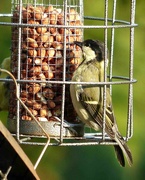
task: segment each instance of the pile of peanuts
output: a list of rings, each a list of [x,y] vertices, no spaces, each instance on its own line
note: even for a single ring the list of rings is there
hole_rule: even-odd
[[[26,7],[22,7],[21,15],[22,19],[20,17],[19,7],[16,7],[13,14],[12,21],[14,23],[20,22],[29,25],[19,28],[16,26],[12,28],[12,72],[16,79],[19,75],[18,73],[20,69],[20,80],[30,80],[27,82],[20,82],[20,97],[21,99],[29,109],[34,116],[40,121],[46,121],[55,120],[55,117],[61,117],[62,89],[62,84],[56,83],[50,83],[50,81],[63,81],[63,69],[65,68],[66,73],[65,75],[66,81],[70,81],[73,73],[81,61],[81,49],[73,44],[74,41],[82,41],[82,30],[77,28],[69,28],[69,26],[81,26],[82,22],[79,13],[75,9],[69,8],[66,15],[66,21],[68,28],[56,27],[54,25],[64,25],[64,13],[62,9],[55,8],[51,5],[47,6],[48,7],[27,5]],[[69,90],[69,85],[66,85],[65,104],[65,120],[72,122],[76,122],[76,115],[73,108],[70,97]],[[11,91],[12,91],[10,99],[10,118],[14,119],[16,115],[16,99],[14,95],[14,91],[15,87],[11,84]],[[22,120],[32,120],[32,118],[24,108],[20,106],[20,116]],[[18,48],[19,42],[19,38],[21,38],[21,49],[20,52]],[[20,63],[18,66],[18,53],[21,53],[20,59]],[[67,67],[64,67],[64,54],[66,54],[65,63]],[[66,44],[66,49],[64,49],[64,37]],[[40,27],[39,25],[45,25]]]

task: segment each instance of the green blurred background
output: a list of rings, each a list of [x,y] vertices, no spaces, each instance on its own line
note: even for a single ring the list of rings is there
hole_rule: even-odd
[[[42,180],[51,179],[55,180],[80,179],[86,180],[89,179],[107,180],[111,179],[116,180],[128,180],[128,178],[134,180],[138,179],[140,180],[145,179],[145,138],[144,134],[145,128],[144,120],[145,116],[145,99],[142,97],[145,86],[145,80],[143,75],[145,70],[145,52],[144,48],[145,42],[143,36],[145,28],[144,19],[144,0],[140,0],[136,5],[136,22],[139,26],[135,30],[134,67],[134,77],[139,81],[134,86],[134,134],[132,138],[128,143],[132,151],[134,162],[133,166],[130,168],[127,163],[125,168],[120,167],[114,155],[114,149],[110,146],[94,146],[72,147],[49,147],[44,156],[37,169],[38,174]],[[119,75],[128,76],[129,48],[129,29],[115,29],[115,46],[113,75]],[[113,87],[113,102],[119,128],[122,134],[125,135],[125,124],[127,115],[127,95],[128,85],[118,85]],[[10,56],[11,36],[11,27],[2,25],[0,28],[0,62],[6,57]],[[84,3],[84,15],[104,17],[104,1],[94,0],[89,1],[85,0]],[[115,18],[129,21],[130,7],[130,1],[126,0],[119,0],[117,3],[117,14]],[[38,157],[43,147],[32,146],[22,146],[24,150],[32,161],[34,164]],[[104,30],[89,30],[91,29],[85,31],[85,38],[99,39],[103,40],[104,36]],[[11,0],[1,1],[0,13],[11,13]],[[0,112],[0,118],[6,125],[7,112]],[[10,18],[0,17],[0,22],[10,22]],[[112,0],[109,4],[109,17],[111,17],[112,11]],[[108,47],[110,44],[110,29],[108,32]],[[93,24],[95,22],[85,21],[86,24]]]

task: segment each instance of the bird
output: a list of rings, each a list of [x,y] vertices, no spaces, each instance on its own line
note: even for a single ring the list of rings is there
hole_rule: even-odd
[[[106,65],[105,62],[105,46],[103,42],[99,40],[88,39],[81,42],[79,41],[74,41],[75,45],[80,47],[82,51],[82,61],[73,74],[71,82],[80,82],[80,84],[76,83],[70,83],[70,94],[73,106],[80,120],[87,126],[97,131],[103,129],[103,103],[104,99],[103,95],[104,89],[103,91],[104,86],[94,85],[96,86],[89,85],[89,82],[104,82],[104,74],[105,64],[107,67],[108,61],[108,48],[107,51]],[[133,163],[132,154],[123,137],[119,131],[113,109],[112,102],[112,98],[110,94],[109,88],[107,86],[106,90],[105,123],[105,132],[110,138],[112,140],[117,143],[114,146],[116,156],[121,166],[124,167],[125,165],[125,156],[127,160],[130,167]],[[88,85],[81,84],[81,82],[88,82]]]
[[[0,98],[1,96],[0,105],[0,111],[8,111],[9,103],[9,83],[7,82],[0,82]],[[1,68],[9,71],[11,70],[10,63],[11,65],[11,59],[12,58],[8,57],[4,59],[1,64]],[[5,78],[5,79],[9,78],[8,74],[4,72],[1,72],[0,74],[0,78]]]

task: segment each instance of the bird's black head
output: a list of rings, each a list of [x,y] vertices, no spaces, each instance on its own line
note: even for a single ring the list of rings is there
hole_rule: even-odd
[[[80,47],[81,47],[82,50],[85,57],[88,58],[92,59],[96,58],[98,62],[99,61],[105,60],[104,59],[105,53],[104,51],[105,51],[104,43],[98,40],[94,40],[88,39],[82,42],[75,41],[74,43]]]

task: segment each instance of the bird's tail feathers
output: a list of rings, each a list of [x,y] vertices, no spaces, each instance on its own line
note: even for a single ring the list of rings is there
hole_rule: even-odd
[[[114,147],[116,155],[117,158],[119,163],[120,163],[120,165],[124,167],[125,165],[125,161],[123,153],[121,148],[119,147],[121,146],[115,145]]]
[[[129,165],[130,166],[132,166],[133,162],[133,160],[131,152],[129,148],[123,138],[122,137],[120,138],[116,138],[116,142],[119,144],[114,146],[118,161],[119,161],[122,166],[126,166],[125,165],[124,154],[126,158]]]

